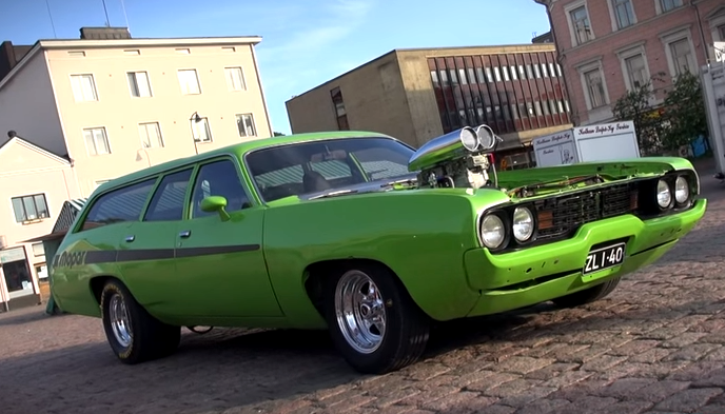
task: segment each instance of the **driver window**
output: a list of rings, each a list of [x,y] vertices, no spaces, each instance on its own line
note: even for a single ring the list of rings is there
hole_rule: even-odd
[[[240,178],[233,162],[228,160],[222,160],[202,165],[199,170],[199,173],[196,180],[192,197],[192,218],[204,217],[217,214],[215,213],[208,213],[201,210],[201,201],[205,198],[211,196],[221,196],[226,198],[227,202],[226,210],[231,213],[251,206],[249,199],[241,184]]]

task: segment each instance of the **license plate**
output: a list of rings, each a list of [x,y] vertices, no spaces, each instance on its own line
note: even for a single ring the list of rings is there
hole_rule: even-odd
[[[626,247],[626,243],[618,243],[616,244],[600,248],[590,251],[586,259],[586,263],[582,272],[584,274],[595,272],[621,264],[624,260]]]

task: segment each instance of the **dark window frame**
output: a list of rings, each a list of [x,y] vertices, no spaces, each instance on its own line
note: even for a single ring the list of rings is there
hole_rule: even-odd
[[[30,221],[41,220],[47,219],[51,217],[50,210],[45,193],[37,193],[23,196],[11,197],[11,203],[16,223],[22,223]],[[30,199],[35,210],[36,214],[36,218],[28,218],[28,214],[25,201],[26,199]],[[36,199],[36,197],[42,197],[43,204],[45,205],[45,216],[41,216]],[[20,206],[22,209],[22,220],[18,221],[18,213],[14,200],[20,200]]]

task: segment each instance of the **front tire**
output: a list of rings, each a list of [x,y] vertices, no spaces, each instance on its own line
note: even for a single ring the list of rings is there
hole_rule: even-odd
[[[595,302],[604,298],[613,292],[622,278],[618,277],[593,287],[558,298],[552,300],[554,304],[560,307],[567,308],[576,307]]]
[[[417,361],[424,351],[429,338],[430,322],[428,317],[419,309],[395,275],[385,267],[373,264],[357,264],[337,272],[328,280],[324,297],[326,318],[334,345],[348,363],[359,372],[366,374],[383,374],[400,369]]]
[[[171,355],[175,352],[180,341],[180,327],[164,324],[149,314],[135,299],[124,285],[116,280],[110,280],[105,284],[101,293],[101,309],[103,325],[106,337],[113,351],[120,360],[127,364],[134,364]]]

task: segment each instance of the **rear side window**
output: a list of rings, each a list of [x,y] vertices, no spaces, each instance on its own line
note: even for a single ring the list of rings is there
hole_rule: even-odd
[[[193,169],[188,169],[183,171],[177,172],[164,177],[153,197],[148,210],[143,221],[164,221],[181,220],[183,217],[184,201],[187,188],[191,175]]]
[[[126,187],[113,191],[102,196],[94,203],[84,221],[81,230],[87,230],[102,226],[120,222],[137,221],[140,216],[144,206],[157,179],[154,178]]]

